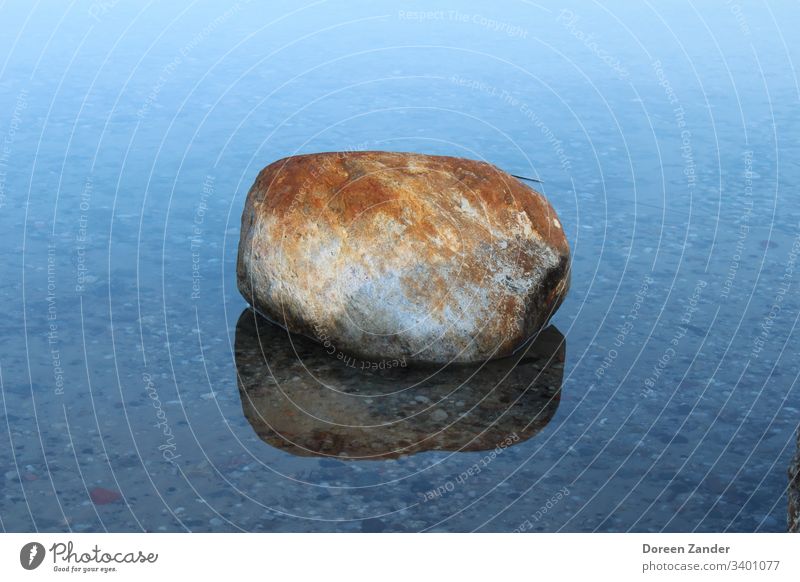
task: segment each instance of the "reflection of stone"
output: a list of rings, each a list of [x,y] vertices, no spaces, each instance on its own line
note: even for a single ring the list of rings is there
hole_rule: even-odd
[[[800,533],[800,432],[798,435],[798,447],[789,471],[790,482],[789,489],[789,532]]]
[[[509,174],[485,162],[451,157],[373,151],[310,154],[281,159],[264,169],[249,192],[243,214],[237,269],[239,290],[255,309],[294,332],[318,339],[326,335],[341,351],[369,358],[403,358],[424,362],[477,362],[508,355],[546,323],[564,299],[569,285],[570,249],[560,221],[546,198]]]
[[[484,365],[435,367],[390,367],[386,369],[365,369],[382,363],[354,360],[303,337],[292,335],[247,309],[241,315],[236,329],[235,354],[244,414],[260,438],[271,445],[301,456],[331,456],[349,459],[391,458],[427,450],[470,451],[488,450],[532,437],[548,423],[558,406],[565,354],[564,337],[552,326],[541,331],[538,337],[509,358],[490,361]]]

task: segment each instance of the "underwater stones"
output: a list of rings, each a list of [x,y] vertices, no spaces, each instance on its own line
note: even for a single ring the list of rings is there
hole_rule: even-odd
[[[299,456],[323,456],[346,460],[364,460],[393,458],[429,450],[498,452],[536,435],[550,421],[559,405],[566,347],[564,337],[552,326],[540,331],[536,338],[510,357],[477,365],[450,364],[438,367],[400,367],[377,369],[333,357],[324,347],[302,336],[292,335],[248,309],[241,314],[236,328],[235,357],[243,413],[259,437],[269,445]]]
[[[790,532],[800,533],[800,431],[798,434],[798,443],[796,452],[789,470],[789,477],[790,481],[788,494],[789,500],[789,512],[788,519]]]
[[[309,336],[339,352],[371,360],[388,359],[429,362],[471,362],[509,355],[531,335],[544,326],[561,303],[569,287],[569,247],[559,219],[546,198],[507,173],[487,163],[459,158],[388,152],[341,152],[301,155],[280,160],[263,169],[249,192],[243,214],[237,271],[239,291],[261,313],[291,331]]]

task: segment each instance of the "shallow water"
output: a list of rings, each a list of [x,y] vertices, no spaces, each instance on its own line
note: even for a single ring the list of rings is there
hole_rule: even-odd
[[[26,2],[0,6],[0,217],[6,256],[2,269],[0,469],[0,525],[6,531],[472,531],[786,531],[787,475],[798,425],[798,251],[800,247],[797,45],[794,38],[800,19],[790,3],[650,6],[517,3],[442,3],[440,13],[413,14],[424,5],[364,2],[272,3],[269,11],[244,1],[227,12],[210,2],[160,7],[107,3],[31,8]],[[563,224],[573,250],[572,289],[552,323],[562,336],[555,369],[539,356],[475,384],[447,372],[409,390],[400,369],[367,379],[306,347],[304,369],[278,333],[261,360],[234,277],[240,213],[248,188],[264,164],[293,153],[348,149],[417,151],[485,159],[513,173],[539,177]],[[308,402],[333,415],[312,421],[283,397],[259,412],[253,393],[269,398],[268,364]],[[345,389],[337,401],[315,400],[303,372]],[[392,429],[354,437],[351,428],[370,418]],[[462,425],[431,439],[463,409],[472,411]],[[346,402],[371,390],[373,403],[350,410]],[[373,399],[396,385],[410,396]],[[332,421],[346,429],[326,431],[315,423]],[[481,386],[499,397],[486,405]]]

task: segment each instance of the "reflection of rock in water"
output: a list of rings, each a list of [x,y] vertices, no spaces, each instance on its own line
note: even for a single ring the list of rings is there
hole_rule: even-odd
[[[564,337],[553,326],[542,331],[537,339],[512,357],[476,366],[455,365],[442,368],[395,368],[380,370],[360,369],[367,362],[338,359],[333,346],[328,348],[304,338],[292,335],[248,310],[241,314],[236,330],[235,353],[243,411],[259,437],[272,446],[303,456],[336,456],[342,458],[388,458],[428,450],[487,450],[535,435],[549,422],[558,406],[565,353]]]
[[[789,532],[800,533],[800,433],[798,433],[798,447],[789,471],[790,482],[789,491]]]

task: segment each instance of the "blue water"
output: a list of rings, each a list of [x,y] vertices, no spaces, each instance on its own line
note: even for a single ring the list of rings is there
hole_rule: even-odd
[[[0,8],[0,239],[5,249],[1,289],[0,527],[7,531],[785,531],[787,468],[796,445],[800,250],[798,75],[800,12],[791,2],[650,3],[418,2],[340,2],[241,2],[228,9],[215,2],[143,4],[125,2],[5,3]],[[485,452],[430,450],[375,461],[299,454],[262,440],[246,418],[237,382],[236,325],[246,305],[235,287],[235,265],[241,208],[258,170],[278,158],[302,152],[356,149],[414,151],[485,159],[512,173],[538,177],[564,224],[573,252],[572,289],[552,322],[566,338],[560,400],[539,431],[487,457]]]

